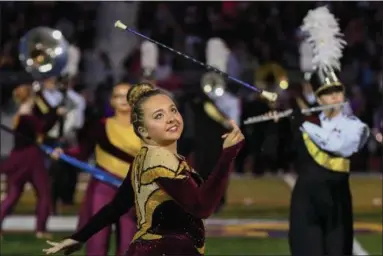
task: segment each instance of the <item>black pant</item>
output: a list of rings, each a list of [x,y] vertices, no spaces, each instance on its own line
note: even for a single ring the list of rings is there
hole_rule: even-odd
[[[53,208],[55,212],[58,200],[61,200],[62,203],[69,205],[74,204],[74,198],[77,181],[78,173],[77,168],[62,161],[54,161],[50,167],[50,172],[52,179],[52,192]]]
[[[352,255],[353,239],[353,226],[352,201],[348,178],[346,174],[335,173],[334,178],[323,180],[317,177],[311,177],[303,176],[298,178],[292,194],[290,210],[290,218],[289,243],[292,256],[341,256]]]

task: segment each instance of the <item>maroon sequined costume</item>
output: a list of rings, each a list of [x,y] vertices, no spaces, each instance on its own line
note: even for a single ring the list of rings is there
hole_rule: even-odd
[[[66,151],[68,154],[84,160],[94,153],[97,167],[122,180],[126,177],[135,156],[139,151],[141,147],[141,140],[135,135],[132,124],[128,127],[118,124],[115,119],[111,117],[98,122],[76,148],[72,148]],[[95,214],[103,207],[113,199],[118,189],[114,186],[98,180],[93,177],[89,183],[87,189],[80,211],[78,227],[80,228]],[[128,213],[124,214],[116,223],[118,241],[117,248],[118,246],[117,255],[122,255],[127,249],[136,231],[136,218],[134,208]],[[111,225],[100,231],[87,242],[86,249],[87,255],[107,255],[109,248],[109,243],[111,231]]]
[[[11,213],[19,199],[27,182],[31,183],[37,194],[37,204],[36,211],[37,219],[36,232],[45,232],[47,219],[50,213],[50,197],[49,176],[44,164],[44,153],[33,143],[39,139],[40,141],[44,134],[53,126],[56,121],[56,110],[51,110],[45,116],[44,121],[35,115],[24,115],[16,116],[15,132],[14,139],[14,147],[10,155],[0,166],[0,173],[6,174],[7,178],[7,195],[1,203],[0,212],[0,227],[6,215]]]
[[[112,223],[125,213],[135,206],[138,220],[138,230],[127,252],[128,256],[190,255],[204,255],[205,241],[205,231],[202,219],[208,218],[212,214],[219,202],[226,188],[229,178],[231,166],[243,143],[241,143],[223,150],[218,162],[207,180],[204,183],[197,173],[189,167],[184,158],[174,154],[163,148],[152,146],[143,146],[133,162],[131,173],[126,178],[113,200],[99,211],[85,226],[70,238],[78,241],[84,242],[104,227]]]

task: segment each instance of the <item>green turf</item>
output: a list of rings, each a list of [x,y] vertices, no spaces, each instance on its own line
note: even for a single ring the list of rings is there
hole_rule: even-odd
[[[256,179],[252,178],[244,179],[231,179],[227,194],[227,205],[224,210],[216,217],[231,218],[280,218],[284,219],[288,217],[291,190],[279,177],[264,177]],[[352,177],[351,182],[355,219],[359,221],[372,221],[382,223],[382,209],[381,205],[374,205],[373,201],[382,196],[382,181],[373,177]],[[15,211],[16,214],[33,214],[35,206],[35,198],[33,192],[24,193]],[[62,215],[73,215],[78,213],[79,202],[82,201],[83,191],[77,191],[76,200],[78,204],[74,206],[62,210]]]
[[[227,194],[227,206],[218,214],[213,217],[232,218],[270,218],[286,219],[288,215],[290,196],[290,190],[287,186],[280,178],[272,177],[265,177],[258,179],[232,179]],[[216,237],[207,239],[206,249],[207,255],[289,255],[287,240],[284,238],[240,238]],[[378,223],[382,223],[382,207],[373,203],[374,199],[378,198],[382,196],[382,181],[375,178],[363,178],[353,177],[351,180],[351,185],[353,197],[354,215],[355,221]],[[44,241],[36,240],[32,235],[24,234],[5,234],[4,239],[1,243],[0,251],[2,255],[42,255],[41,251],[45,246]],[[382,237],[378,234],[363,234],[356,237],[361,243],[364,248],[372,255],[382,255]],[[35,201],[33,193],[24,193],[23,197],[17,207],[16,213],[33,214]],[[74,207],[63,210],[65,214],[77,214],[78,210],[78,204]],[[78,190],[77,197],[77,202],[81,201],[83,192]],[[62,238],[65,235],[55,234],[55,240]],[[83,252],[76,255],[84,255]]]
[[[356,238],[358,241],[367,252],[371,255],[383,255],[383,238],[382,234],[365,234],[363,235],[357,235]]]
[[[278,255],[288,255],[289,251],[287,239],[283,238],[227,238],[211,237],[207,239],[206,246],[206,255]],[[2,255],[42,255],[41,250],[47,247],[44,241],[35,239],[32,234],[6,234],[1,242],[0,251]],[[369,234],[367,235],[358,235],[357,238],[361,243],[364,248],[368,251],[370,255],[382,255],[382,235]],[[54,240],[58,240],[67,235],[65,234],[55,234]],[[110,243],[113,245],[108,255],[114,255],[114,243]],[[73,255],[85,255],[84,250]]]

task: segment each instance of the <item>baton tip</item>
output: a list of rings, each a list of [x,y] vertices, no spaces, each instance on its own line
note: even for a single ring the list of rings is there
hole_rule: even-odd
[[[278,96],[276,93],[274,93],[263,90],[261,93],[261,96],[268,100],[268,101],[275,102],[277,100]]]
[[[124,30],[128,27],[119,20],[117,20],[114,25],[115,27],[120,29]]]

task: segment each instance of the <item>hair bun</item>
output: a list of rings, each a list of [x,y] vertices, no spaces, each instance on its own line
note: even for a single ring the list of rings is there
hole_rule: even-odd
[[[130,89],[127,96],[127,100],[130,105],[133,106],[137,103],[142,96],[148,92],[151,91],[155,90],[154,86],[152,84],[148,83],[138,83],[140,84],[133,85]]]

